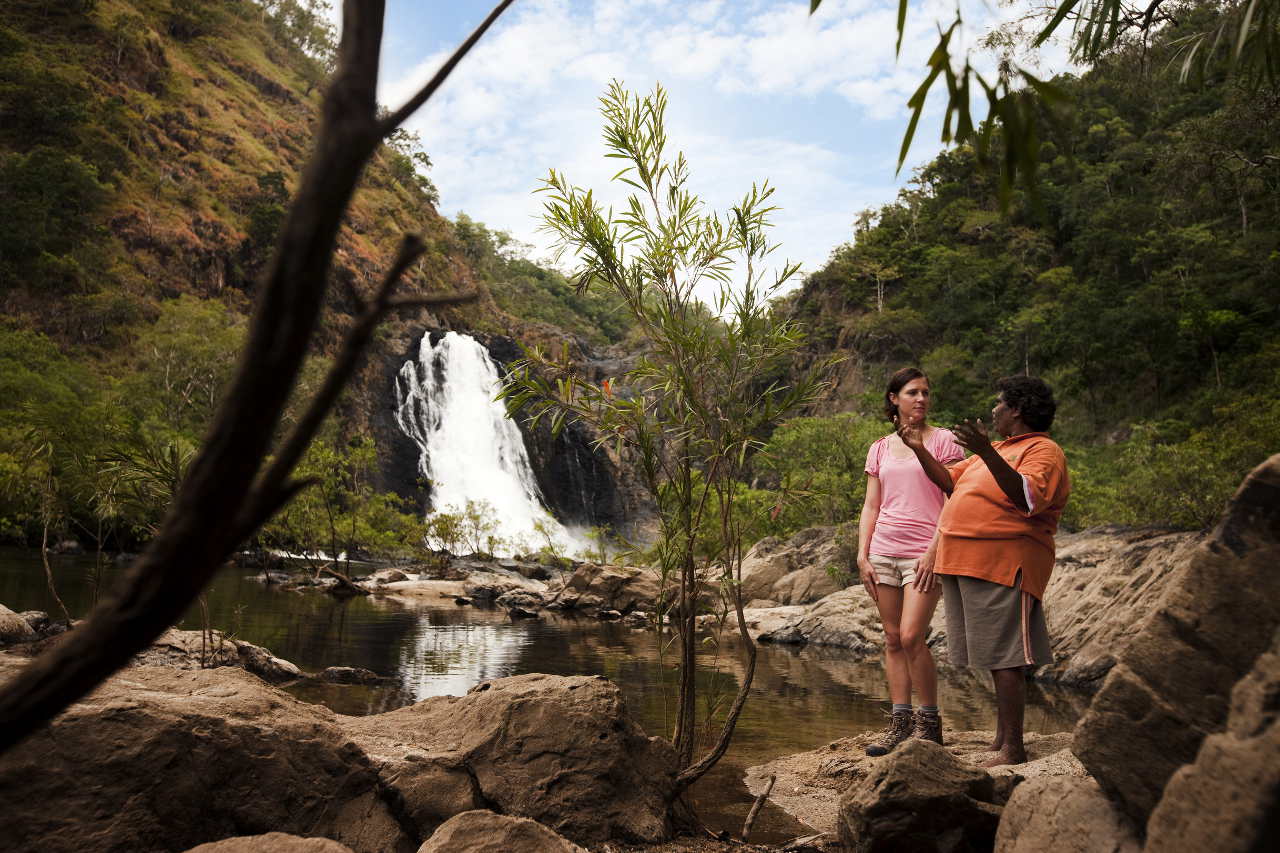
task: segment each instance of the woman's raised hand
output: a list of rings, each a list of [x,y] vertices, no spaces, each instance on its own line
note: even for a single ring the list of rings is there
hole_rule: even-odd
[[[905,445],[913,450],[924,450],[924,436],[925,424],[923,420],[913,423],[903,423],[896,414],[893,420],[896,432]]]

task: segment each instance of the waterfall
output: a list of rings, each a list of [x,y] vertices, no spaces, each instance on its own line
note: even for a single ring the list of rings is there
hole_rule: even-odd
[[[396,419],[401,429],[419,447],[419,472],[431,485],[431,512],[461,512],[472,502],[489,504],[488,514],[497,524],[496,534],[502,541],[492,549],[500,555],[536,550],[546,544],[546,537],[537,527],[549,532],[561,554],[577,554],[587,545],[585,539],[567,530],[544,507],[518,425],[507,416],[503,403],[494,399],[501,387],[497,369],[485,348],[475,338],[449,331],[432,343],[430,332],[422,337],[418,358],[402,365],[396,385]]]

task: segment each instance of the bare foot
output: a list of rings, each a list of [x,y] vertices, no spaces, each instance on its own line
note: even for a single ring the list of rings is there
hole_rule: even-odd
[[[987,768],[1005,765],[1009,765],[1022,764],[1027,762],[1028,758],[1024,748],[1016,748],[1009,746],[1002,746],[996,752],[996,756],[980,765]]]

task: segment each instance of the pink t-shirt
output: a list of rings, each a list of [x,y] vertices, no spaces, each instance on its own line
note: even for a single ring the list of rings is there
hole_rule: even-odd
[[[869,553],[884,556],[907,558],[919,557],[926,551],[934,535],[938,518],[945,501],[945,493],[931,481],[913,452],[904,446],[899,449],[908,452],[907,458],[895,458],[889,447],[889,435],[873,443],[869,449],[865,469],[867,474],[879,478],[881,487],[880,510],[870,545]],[[964,458],[964,452],[951,431],[936,427],[926,439],[925,446],[944,467]]]

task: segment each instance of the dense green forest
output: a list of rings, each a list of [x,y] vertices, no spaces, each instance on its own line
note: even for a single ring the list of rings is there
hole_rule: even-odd
[[[916,363],[930,375],[936,395],[935,422],[945,425],[989,412],[996,377],[1023,372],[1041,376],[1054,387],[1061,403],[1054,433],[1068,448],[1076,489],[1065,520],[1074,526],[1119,523],[1199,527],[1212,523],[1243,475],[1280,445],[1280,83],[1230,75],[1225,58],[1180,83],[1179,38],[1211,27],[1214,13],[1202,6],[1160,32],[1153,44],[1122,47],[1081,77],[1056,80],[1073,99],[1068,114],[1042,123],[1037,194],[1017,193],[1007,216],[1000,211],[997,175],[977,169],[971,149],[949,149],[921,169],[893,203],[858,215],[852,242],[842,246],[782,305],[811,326],[814,353],[841,351],[851,356],[832,406],[854,414],[798,421],[778,434],[759,467],[762,482],[822,493],[823,515],[833,523],[856,514],[866,441],[888,430],[875,420],[884,380],[899,366]]]
[[[836,387],[819,409],[774,431],[741,487],[759,536],[857,518],[866,447],[888,427],[876,417],[883,378],[902,364],[919,364],[934,380],[938,424],[987,412],[994,378],[1019,371],[1043,376],[1058,390],[1061,406],[1054,432],[1068,448],[1076,490],[1065,521],[1071,526],[1116,523],[1199,527],[1211,523],[1242,475],[1280,445],[1280,91],[1274,81],[1231,74],[1224,54],[1180,82],[1179,37],[1211,26],[1215,12],[1205,5],[1159,33],[1153,44],[1121,46],[1086,74],[1056,81],[1073,99],[1069,112],[1043,115],[1037,192],[1019,191],[1003,212],[996,175],[980,169],[968,148],[949,149],[922,168],[894,202],[858,215],[852,239],[774,308],[800,320],[809,330],[805,360],[845,354]],[[0,272],[0,539],[30,542],[66,536],[134,544],[152,531],[206,427],[244,336],[247,313],[306,148],[334,41],[315,0],[9,0],[0,32]],[[452,223],[438,216],[428,157],[417,137],[401,132],[378,154],[350,211],[336,258],[339,281],[310,374],[314,382],[351,309],[342,293],[370,286],[404,230],[422,231],[431,248],[406,282],[408,288],[479,286],[485,298],[451,318],[454,326],[492,332],[551,324],[592,345],[634,344],[616,301],[572,291],[562,275],[528,260],[510,238],[462,215]],[[392,554],[422,540],[419,520],[370,485],[377,452],[353,421],[330,423],[301,472],[321,481],[266,533],[280,544],[331,541],[340,526],[346,538]]]

